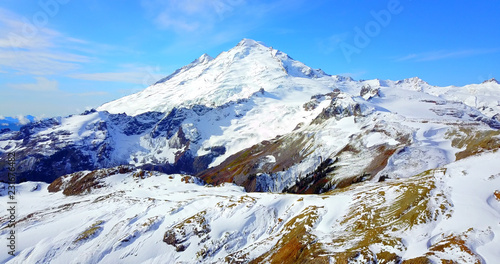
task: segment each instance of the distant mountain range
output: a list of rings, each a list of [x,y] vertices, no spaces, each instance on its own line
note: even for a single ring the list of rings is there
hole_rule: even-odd
[[[0,116],[0,131],[7,132],[8,130],[15,131],[19,131],[20,128],[30,122],[32,122],[37,119],[33,116],[29,115],[25,116],[19,117],[6,117]]]
[[[500,243],[500,168],[498,164],[500,141],[500,84],[494,79],[461,87],[435,87],[416,77],[402,80],[357,80],[311,68],[280,51],[253,40],[244,39],[233,48],[213,58],[205,54],[142,91],[113,101],[79,115],[44,119],[24,125],[17,131],[4,131],[0,135],[0,163],[7,164],[7,153],[16,153],[20,196],[43,203],[19,211],[20,236],[36,238],[22,243],[19,255],[9,263],[63,262],[104,263],[181,263],[430,263],[443,260],[459,263],[494,263],[500,256],[496,246]],[[0,166],[0,179],[6,182],[7,166]],[[8,255],[0,255],[0,260],[9,260]],[[57,235],[49,230],[63,230]],[[3,224],[1,234],[8,231]]]

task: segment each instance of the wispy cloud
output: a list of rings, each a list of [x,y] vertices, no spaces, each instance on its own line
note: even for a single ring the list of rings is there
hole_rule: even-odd
[[[66,53],[53,53],[49,51],[35,50],[24,50],[8,51],[0,49],[0,65],[6,69],[20,74],[43,75],[50,75],[68,71],[80,68],[79,63],[88,61],[85,58],[80,56]],[[5,70],[2,72],[6,73]]]
[[[30,121],[30,120],[26,118],[26,117],[22,115],[20,115],[16,116],[17,119],[19,124],[22,125],[28,124]]]
[[[79,96],[100,96],[107,95],[110,93],[103,91],[98,91],[94,92],[89,92],[76,94]]]
[[[397,61],[415,61],[419,62],[428,61],[433,61],[445,59],[460,58],[488,54],[496,53],[500,52],[500,48],[493,49],[468,49],[452,51],[446,50],[435,51],[419,53],[414,53],[403,56],[395,59]]]
[[[75,43],[84,43],[85,41],[67,37],[60,33],[46,27],[36,27],[26,19],[6,9],[0,8],[0,65],[3,69],[2,72],[11,72],[19,74],[40,75],[48,75],[76,69],[80,67],[80,64],[90,61],[90,57],[76,53],[67,47],[73,47]]]
[[[335,51],[340,48],[340,43],[344,42],[348,39],[349,35],[348,31],[347,32],[341,33],[335,34],[330,36],[325,39],[319,41],[318,45],[320,50],[327,54],[329,54]]]
[[[29,83],[11,84],[7,84],[6,86],[12,89],[20,90],[33,91],[57,91],[59,85],[57,81],[55,80],[50,80],[44,77],[35,77],[36,81],[35,83]]]
[[[69,77],[77,79],[89,80],[96,81],[119,82],[139,84],[142,84],[142,79],[143,75],[141,73],[133,72],[106,72],[104,73],[95,73],[77,74],[69,75]]]
[[[11,73],[32,76],[67,76],[78,79],[98,81],[121,82],[139,84],[143,84],[148,74],[143,68],[128,68],[121,72],[85,73],[76,74],[75,71],[81,71],[92,64],[98,62],[95,58],[103,54],[118,53],[134,53],[126,48],[112,46],[101,43],[95,43],[72,37],[46,27],[36,27],[27,19],[15,13],[0,7],[0,73],[5,74]],[[37,78],[37,84],[13,84],[8,87],[23,90],[50,90],[49,87],[54,87],[54,83],[49,84],[48,80],[43,78]]]
[[[171,29],[178,32],[190,32],[203,29],[211,28],[217,22],[222,20],[236,9],[245,5],[247,1],[245,0],[174,0],[170,1],[148,0],[143,0],[143,6],[147,9],[155,13],[154,18],[155,23],[161,28],[167,29]]]
[[[67,75],[71,78],[94,81],[117,82],[136,84],[145,86],[149,85],[164,77],[164,74],[160,72],[160,68],[136,66],[131,64],[121,66],[126,70],[115,72],[86,73]]]
[[[166,52],[178,52],[179,49],[194,48],[201,48],[205,49],[232,41],[239,40],[244,37],[249,37],[254,30],[259,28],[280,15],[292,13],[290,11],[303,9],[309,3],[304,0],[282,0],[266,1],[232,0],[173,0],[169,1],[155,0],[142,0],[142,4],[148,15],[154,24],[160,29],[172,31],[176,36],[175,40],[170,46],[165,49]],[[266,30],[271,30],[267,25]]]

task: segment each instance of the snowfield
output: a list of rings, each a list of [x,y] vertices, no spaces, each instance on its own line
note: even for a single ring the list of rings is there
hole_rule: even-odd
[[[247,193],[240,187],[230,184],[215,187],[203,186],[189,176],[153,173],[140,177],[134,177],[135,172],[113,175],[103,179],[103,187],[77,196],[64,196],[61,191],[53,193],[48,192],[46,183],[28,182],[17,185],[19,210],[16,228],[19,255],[11,259],[4,250],[0,256],[2,263],[209,263],[232,262],[239,258],[245,262],[259,257],[270,251],[287,233],[303,224],[300,219],[309,220],[308,233],[332,261],[338,253],[351,248],[360,234],[352,227],[357,224],[367,224],[367,228],[383,231],[384,239],[367,247],[373,255],[382,252],[393,252],[407,259],[428,255],[431,260],[446,259],[462,263],[486,262],[495,263],[500,257],[498,246],[500,242],[500,198],[495,197],[500,181],[499,153],[495,152],[458,161],[424,175],[381,182],[368,182],[320,195],[302,195],[259,193]],[[395,205],[416,182],[423,188],[414,195],[417,202],[412,204],[397,218],[393,218],[386,208]],[[434,249],[451,237],[463,242],[440,251]],[[163,243],[165,233],[174,232],[179,245]],[[335,244],[342,236],[354,240],[339,246]],[[1,203],[7,203],[6,188],[3,184]],[[374,219],[359,217],[352,213],[370,214]],[[395,245],[389,246],[382,243],[391,240],[400,241]],[[406,216],[420,219],[399,223]],[[420,212],[412,212],[422,204],[425,208]],[[2,236],[6,235],[5,223],[2,227]],[[98,228],[92,232],[87,231],[97,224]],[[363,211],[358,211],[360,204],[365,207]],[[317,217],[308,219],[314,211]],[[418,192],[424,196],[419,201]],[[175,248],[182,244],[183,250]]]

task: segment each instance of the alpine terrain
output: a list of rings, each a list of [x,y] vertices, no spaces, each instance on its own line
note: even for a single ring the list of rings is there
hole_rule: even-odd
[[[213,58],[205,54],[142,91],[102,105],[79,115],[49,118],[27,124],[18,131],[1,130],[0,142],[0,204],[7,206],[10,200],[8,179],[9,157],[16,156],[16,209],[15,222],[6,208],[1,215],[0,235],[7,238],[15,228],[16,242],[15,257],[4,244],[0,257],[2,263],[491,263],[500,261],[500,85],[495,79],[459,87],[436,87],[416,77],[402,80],[356,80],[311,68],[280,51],[253,40],[244,39],[233,48]]]

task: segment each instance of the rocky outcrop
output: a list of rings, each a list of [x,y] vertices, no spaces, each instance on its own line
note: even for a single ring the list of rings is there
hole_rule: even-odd
[[[314,119],[312,123],[315,124],[321,123],[323,121],[332,118],[339,120],[345,117],[354,116],[360,116],[364,115],[363,110],[363,106],[359,103],[354,100],[353,97],[345,93],[338,91],[334,91],[333,93],[329,94],[332,98],[330,105],[328,107],[324,108],[322,112]]]
[[[367,101],[375,97],[380,97],[380,93],[379,95],[380,89],[378,88],[373,88],[369,85],[365,85],[367,86],[362,86],[360,92],[360,96],[367,100]]]
[[[131,166],[119,166],[113,168],[96,170],[94,171],[83,171],[70,174],[60,177],[51,183],[48,187],[48,192],[57,192],[62,191],[64,195],[68,196],[79,195],[89,193],[93,190],[101,188],[105,186],[103,179],[116,174],[121,174],[133,172],[135,168]],[[138,176],[143,176],[145,175],[144,171],[137,171],[136,174]]]

